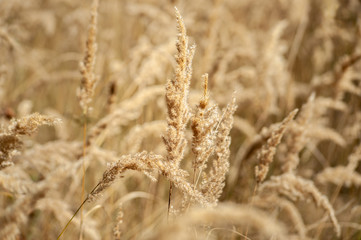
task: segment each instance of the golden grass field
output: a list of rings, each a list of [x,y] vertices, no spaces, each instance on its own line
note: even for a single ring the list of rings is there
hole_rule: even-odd
[[[172,239],[239,239],[246,240],[269,239],[345,239],[361,239],[361,66],[361,2],[357,0],[183,0],[92,0],[84,1],[62,0],[0,0],[0,239],[8,240],[27,239]]]

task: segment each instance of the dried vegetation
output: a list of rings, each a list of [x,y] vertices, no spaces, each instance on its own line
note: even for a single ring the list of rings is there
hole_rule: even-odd
[[[92,4],[87,1],[0,0],[0,206],[0,239],[218,239],[359,239],[361,235],[361,208],[359,198],[361,191],[361,174],[359,164],[361,157],[361,2],[354,0],[239,1],[233,0],[169,1],[93,0]]]

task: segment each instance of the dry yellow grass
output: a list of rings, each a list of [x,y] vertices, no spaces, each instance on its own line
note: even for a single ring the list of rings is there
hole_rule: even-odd
[[[361,2],[356,0],[239,1],[235,0],[195,1],[114,0],[72,1],[13,0],[0,2],[0,208],[0,239],[214,239],[359,239],[361,235],[360,185],[361,131]]]

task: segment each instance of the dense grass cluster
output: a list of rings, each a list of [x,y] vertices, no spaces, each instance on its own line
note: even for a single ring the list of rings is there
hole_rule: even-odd
[[[83,1],[61,0],[0,1],[0,207],[0,239],[308,239],[357,239],[361,237],[361,171],[361,3],[356,0],[273,0],[269,1],[233,0],[168,1],[164,0],[103,0]]]

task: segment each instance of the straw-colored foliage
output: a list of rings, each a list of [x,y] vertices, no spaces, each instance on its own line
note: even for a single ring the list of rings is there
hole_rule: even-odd
[[[361,171],[361,2],[356,0],[303,0],[285,1],[219,0],[179,1],[153,0],[95,0],[89,1],[53,0],[2,0],[0,4],[0,205],[0,239],[196,239],[361,239]]]

